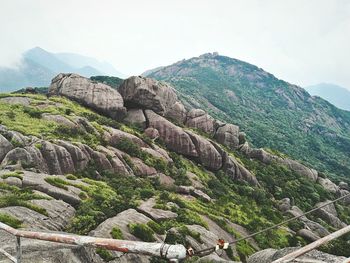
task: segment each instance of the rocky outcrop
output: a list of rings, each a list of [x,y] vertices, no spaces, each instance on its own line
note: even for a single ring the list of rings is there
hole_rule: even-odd
[[[148,147],[148,145],[142,140],[136,136],[126,132],[116,129],[108,127],[108,129],[106,126],[106,130],[103,136],[104,140],[110,145],[112,146],[116,146],[124,139],[130,140],[131,141],[141,147]]]
[[[18,163],[22,165],[23,166],[30,166],[33,164],[31,155],[24,149],[22,148],[15,148],[7,153],[1,164],[3,167],[7,165],[18,164]]]
[[[305,216],[303,216],[299,218],[299,221],[303,223],[308,230],[312,231],[314,235],[322,237],[329,235],[329,231],[321,225],[320,224],[309,219]],[[294,217],[296,216],[300,216],[304,213],[296,206],[294,206],[289,210],[286,212],[288,213]]]
[[[201,109],[192,109],[187,113],[187,117],[185,125],[188,127],[197,129],[210,135],[213,135],[216,129],[215,124],[215,120],[203,110]]]
[[[60,95],[76,101],[106,115],[114,119],[122,119],[125,115],[126,109],[124,108],[123,99],[121,95],[114,89],[107,85],[100,83],[95,82],[83,77],[76,74],[65,74],[61,73],[54,78],[49,89],[49,95]]]
[[[153,140],[157,140],[155,139],[159,138],[159,134],[158,130],[151,127],[150,127],[146,129],[145,128],[144,135]]]
[[[338,214],[333,203],[330,204],[317,210],[316,213],[320,218],[334,227],[339,229],[344,227],[347,225],[341,221],[338,217]],[[316,207],[320,207],[330,202],[331,201],[326,201],[324,202],[323,202],[316,204]]]
[[[142,203],[141,204],[137,209],[140,212],[146,215],[154,220],[158,222],[170,219],[175,219],[178,215],[172,211],[159,209],[153,207],[156,205],[156,201],[153,197]]]
[[[133,157],[131,159],[134,166],[134,168],[133,169],[136,176],[149,176],[157,174],[157,170],[154,168],[149,166],[142,162],[139,158]]]
[[[231,149],[235,149],[240,145],[239,136],[239,127],[235,125],[231,124],[223,124],[225,125],[219,127],[216,131],[214,138],[216,139],[216,141],[230,148]]]
[[[255,176],[248,171],[247,169],[231,156],[226,153],[223,156],[223,169],[228,176],[234,180],[245,181],[254,186],[258,186],[260,184],[259,183]]]
[[[201,199],[206,202],[210,202],[213,200],[208,195],[201,190],[196,188],[192,186],[178,186],[176,189],[177,192],[181,194],[190,195],[197,198]]]
[[[300,248],[296,247],[294,248],[285,248],[280,250],[272,249],[266,249],[258,252],[249,257],[247,263],[269,263],[291,253]],[[319,262],[336,263],[340,263],[344,262],[345,258],[345,257],[336,256],[318,251],[316,250],[312,250],[314,251],[309,252],[304,255],[299,257],[297,261],[290,261],[293,262]]]
[[[310,230],[308,229],[303,229],[299,230],[296,234],[301,237],[302,237],[306,240],[310,242],[313,242],[319,239],[320,239],[320,237]]]
[[[294,160],[288,158],[284,158],[279,156],[274,155],[268,152],[263,149],[258,149],[250,148],[248,143],[247,145],[247,143],[242,146],[241,146],[240,150],[246,155],[251,158],[256,159],[266,164],[271,164],[269,163],[274,162],[287,166],[287,168],[299,174],[308,178],[314,182],[316,182],[318,178],[318,173],[317,171],[302,164]]]
[[[71,155],[70,154],[64,147],[56,145],[47,141],[42,141],[40,146],[40,150],[47,164],[50,174],[60,174],[73,173],[75,170],[73,160]]]
[[[219,170],[222,166],[222,157],[221,155],[216,149],[208,140],[201,136],[189,131],[185,131],[190,137],[196,148],[198,155],[199,162],[205,167],[211,170]]]
[[[327,178],[325,178],[319,177],[317,181],[323,188],[332,193],[337,193],[339,191],[339,187],[330,180]]]
[[[291,202],[290,198],[285,198],[281,200],[277,203],[279,204],[277,205],[279,210],[283,212],[285,212],[291,209]]]
[[[46,114],[42,114],[42,119],[50,121],[55,122],[60,125],[62,125],[72,129],[74,129],[78,128],[78,125],[72,121],[65,117],[61,115],[56,115],[50,114],[44,113]]]
[[[142,109],[128,109],[126,116],[124,119],[124,121],[128,123],[133,124],[143,129],[146,128],[146,119],[145,117]]]
[[[1,162],[8,152],[13,149],[13,147],[11,143],[3,136],[0,133],[0,162]]]
[[[164,142],[169,149],[178,153],[182,154],[186,156],[194,157],[198,157],[198,152],[197,154],[196,148],[189,135],[181,128],[175,125],[167,120],[161,116],[150,110],[146,110],[145,113],[148,120],[149,126],[153,128],[158,130],[160,137]]]
[[[182,123],[184,118],[185,112],[183,105],[179,102],[175,91],[172,87],[165,83],[157,81],[156,80],[139,76],[134,76],[125,80],[118,89],[120,93],[124,99],[126,105],[131,108],[136,107],[144,109],[149,109],[163,116],[170,118],[174,118],[178,122]]]

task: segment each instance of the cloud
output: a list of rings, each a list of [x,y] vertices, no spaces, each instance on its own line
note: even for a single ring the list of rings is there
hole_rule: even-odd
[[[35,46],[39,46],[50,51],[80,53],[113,63],[117,69],[128,74],[138,74],[148,69],[212,51],[218,51],[222,54],[241,59],[257,65],[288,81],[302,85],[308,85],[320,82],[334,82],[350,88],[350,82],[347,71],[350,66],[350,53],[347,49],[350,45],[350,2],[346,0],[284,0],[268,0],[264,1],[254,0],[150,0],[146,1],[138,0],[123,1],[119,0],[64,0],[58,1],[36,0],[3,0],[0,15],[2,41],[0,41],[0,65],[14,64],[20,57],[20,53]]]

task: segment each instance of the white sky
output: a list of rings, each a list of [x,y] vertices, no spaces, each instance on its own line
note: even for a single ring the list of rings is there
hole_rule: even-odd
[[[334,83],[350,88],[350,1],[344,0],[125,0],[0,0],[0,66],[14,65],[23,51],[38,46],[53,52],[73,52],[94,57],[111,63],[120,71],[126,74],[139,74],[148,69],[173,63],[184,58],[188,58],[209,52],[217,51],[221,54],[247,61],[260,67],[287,81],[304,86],[324,82]]]

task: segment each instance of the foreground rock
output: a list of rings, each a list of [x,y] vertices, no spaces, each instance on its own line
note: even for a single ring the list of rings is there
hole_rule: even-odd
[[[298,249],[299,248],[285,248],[280,250],[272,249],[266,249],[258,252],[253,255],[248,259],[247,263],[269,263],[282,257]],[[300,257],[296,260],[290,262],[316,262],[339,263],[343,263],[345,259],[344,257],[336,256],[325,253],[315,250],[312,251]]]
[[[121,95],[115,90],[109,86],[104,84],[95,82],[83,77],[76,74],[65,74],[61,73],[54,78],[49,89],[49,95],[60,95],[76,101],[97,111],[109,116],[114,119],[122,119],[125,115],[126,110],[123,104],[123,99]]]

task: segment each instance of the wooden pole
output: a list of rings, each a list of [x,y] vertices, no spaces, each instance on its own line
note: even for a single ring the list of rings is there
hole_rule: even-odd
[[[333,233],[311,243],[289,254],[285,255],[285,256],[274,261],[271,263],[285,263],[289,262],[306,253],[326,243],[343,235],[349,232],[350,232],[350,225],[347,226]]]

